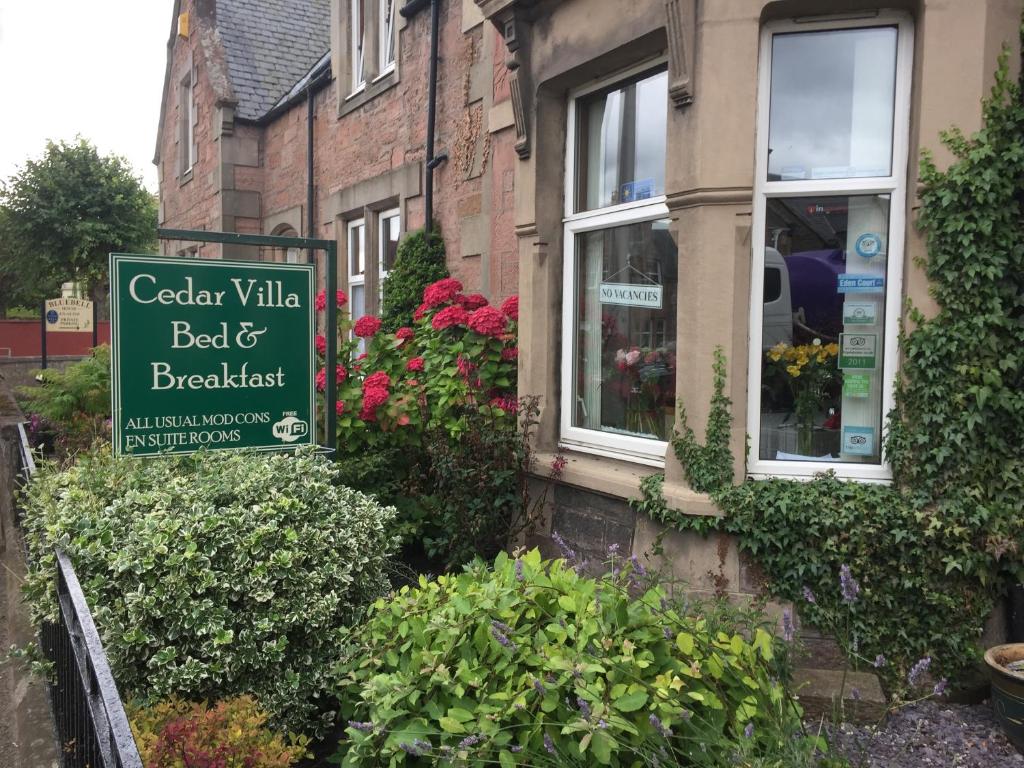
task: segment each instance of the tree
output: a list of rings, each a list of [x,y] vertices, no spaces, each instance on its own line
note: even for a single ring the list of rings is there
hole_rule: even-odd
[[[52,293],[63,281],[76,280],[84,282],[94,294],[107,283],[107,265],[109,252],[151,250],[156,243],[157,206],[155,197],[145,189],[125,159],[115,155],[101,156],[91,143],[79,137],[74,143],[48,142],[43,157],[37,161],[30,160],[5,184],[0,184],[0,275],[16,275],[14,295],[6,300],[35,298],[39,293]]]
[[[383,285],[383,306],[381,314],[382,326],[386,331],[393,332],[402,326],[410,326],[413,322],[413,314],[422,301],[423,289],[428,285],[449,275],[446,265],[444,241],[436,230],[428,233],[421,230],[408,234],[399,246],[394,266],[385,279]]]

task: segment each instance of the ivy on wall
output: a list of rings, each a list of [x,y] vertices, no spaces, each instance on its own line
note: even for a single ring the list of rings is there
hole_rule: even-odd
[[[908,305],[913,330],[901,333],[902,364],[884,450],[895,474],[892,486],[843,481],[828,472],[808,482],[774,479],[732,485],[728,448],[731,404],[725,394],[724,358],[716,350],[714,395],[704,444],[698,443],[683,413],[672,443],[693,488],[710,493],[726,516],[719,518],[687,516],[667,508],[661,493],[662,475],[646,479],[637,509],[677,529],[729,532],[762,566],[776,595],[799,602],[805,620],[822,625],[842,611],[853,641],[846,647],[860,658],[886,657],[880,672],[898,692],[914,662],[930,655],[936,674],[956,675],[979,659],[977,644],[984,621],[1007,583],[1024,581],[1024,203],[1024,80],[1012,81],[1004,49],[991,93],[983,105],[984,128],[970,138],[955,129],[941,135],[955,161],[942,171],[926,151],[921,160],[922,204],[919,225],[927,237],[928,257],[923,263],[938,310],[930,319]],[[861,583],[857,603],[843,602],[838,576],[845,564]]]

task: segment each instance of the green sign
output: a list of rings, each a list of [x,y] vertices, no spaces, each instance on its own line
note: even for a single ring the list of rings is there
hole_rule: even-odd
[[[871,375],[864,373],[844,373],[842,381],[843,385],[842,390],[843,397],[856,398],[868,398],[871,393]]]
[[[876,369],[877,334],[843,333],[840,337],[840,350],[838,368],[845,370],[872,370]]]
[[[110,255],[112,358],[113,441],[115,454],[152,455],[164,452],[187,453],[201,449],[278,449],[310,444],[315,440],[314,266],[114,254]]]

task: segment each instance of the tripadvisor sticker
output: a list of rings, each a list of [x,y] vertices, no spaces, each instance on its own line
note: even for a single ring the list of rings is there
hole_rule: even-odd
[[[112,254],[111,279],[113,441],[115,454],[189,453],[201,449],[280,449],[312,444],[315,433],[314,340],[314,269],[312,265],[241,262]]]
[[[876,354],[878,334],[844,333],[840,335],[840,349],[838,367],[844,370],[854,369],[875,370],[877,362]]]

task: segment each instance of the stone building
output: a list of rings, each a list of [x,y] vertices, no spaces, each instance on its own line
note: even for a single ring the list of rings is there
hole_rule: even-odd
[[[451,273],[494,300],[520,294],[520,391],[541,396],[543,410],[537,441],[542,466],[561,453],[567,458],[548,523],[585,553],[649,549],[657,526],[628,508],[644,476],[664,468],[668,504],[691,515],[717,514],[709,498],[690,489],[667,441],[681,402],[700,433],[708,411],[714,349],[724,350],[735,419],[731,440],[737,476],[805,477],[824,469],[868,483],[890,477],[879,447],[898,366],[897,329],[905,298],[928,309],[927,281],[915,263],[925,246],[914,224],[920,150],[931,149],[944,161],[938,132],[952,125],[975,131],[1002,44],[1016,45],[1022,0],[441,0],[440,5],[437,123],[434,216],[445,239]],[[375,312],[380,281],[399,238],[424,224],[430,2],[410,1],[406,20],[393,0],[175,0],[156,161],[160,169],[161,226],[333,237],[339,242],[341,280],[358,312]],[[743,592],[756,588],[756,573],[729,542],[674,535],[664,545],[671,565],[697,588]],[[828,398],[809,398],[788,387],[780,344],[837,359],[843,385]],[[225,250],[222,255],[284,260],[296,255]],[[166,253],[193,250],[193,243],[165,243]],[[221,246],[202,246],[200,255],[219,256]]]

